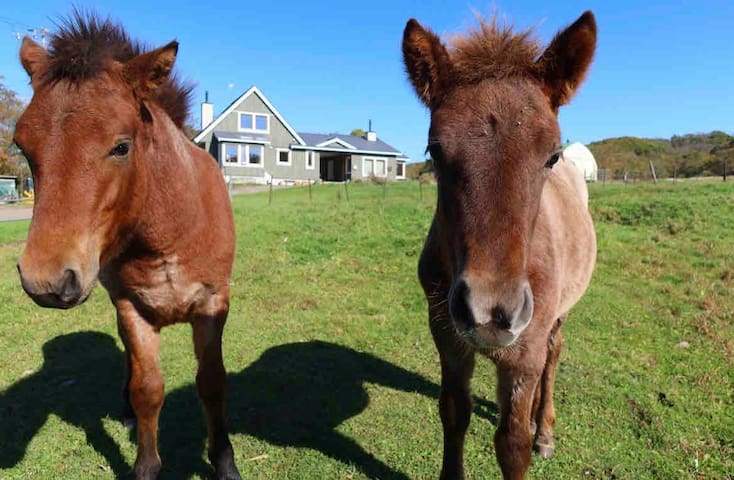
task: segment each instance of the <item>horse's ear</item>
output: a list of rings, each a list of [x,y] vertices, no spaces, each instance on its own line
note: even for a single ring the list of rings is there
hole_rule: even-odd
[[[582,82],[587,72],[593,58],[596,45],[597,31],[595,17],[591,11],[587,11],[579,19],[566,29],[558,33],[536,63],[540,79],[543,83],[545,92],[549,98],[554,109],[569,102],[578,87]]]
[[[21,63],[31,80],[32,85],[37,84],[38,80],[43,76],[47,69],[49,60],[49,53],[41,46],[28,37],[24,37],[20,50],[20,57]]]
[[[402,46],[404,63],[410,80],[413,85],[418,96],[430,109],[434,109],[440,102],[447,91],[446,87],[452,71],[452,64],[448,52],[438,36],[434,33],[422,27],[420,23],[414,19],[410,19],[407,23],[404,32]]]
[[[135,94],[141,98],[145,98],[165,82],[173,68],[178,49],[178,41],[173,41],[168,44],[152,51],[138,55],[127,62],[124,67],[125,76],[132,87]]]

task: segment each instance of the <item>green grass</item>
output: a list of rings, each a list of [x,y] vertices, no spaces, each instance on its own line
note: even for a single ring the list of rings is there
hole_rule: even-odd
[[[427,328],[425,303],[416,276],[416,261],[432,215],[435,187],[425,186],[425,200],[420,202],[416,182],[382,187],[366,184],[349,186],[349,203],[342,186],[318,186],[310,203],[306,189],[277,190],[269,207],[267,194],[234,197],[239,246],[232,288],[232,308],[225,336],[225,361],[230,374],[229,415],[237,461],[245,479],[436,479],[440,464],[441,430],[437,409],[439,362]],[[674,185],[592,185],[591,196],[600,247],[597,267],[589,292],[573,312],[565,328],[566,347],[559,370],[556,393],[557,427],[556,455],[551,461],[534,460],[530,478],[679,479],[693,478],[722,479],[734,477],[734,257],[734,184],[684,182]],[[126,472],[134,460],[135,444],[118,420],[123,367],[113,308],[100,288],[84,306],[65,312],[38,309],[22,292],[14,269],[28,222],[0,223],[0,475],[0,479],[51,478],[113,478]],[[205,430],[192,383],[195,370],[189,327],[181,324],[164,330],[162,361],[168,394],[159,428],[164,479],[204,478],[208,471],[205,459]],[[466,464],[469,478],[499,478],[493,451],[494,371],[490,361],[479,361],[473,384],[478,403],[467,437]]]

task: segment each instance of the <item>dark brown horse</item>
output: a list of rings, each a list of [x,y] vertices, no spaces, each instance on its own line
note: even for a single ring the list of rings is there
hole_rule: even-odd
[[[572,306],[580,299],[590,280],[596,256],[595,234],[587,206],[587,190],[580,171],[560,156],[560,134],[557,119],[558,107],[568,102],[585,75],[595,51],[596,27],[593,15],[588,11],[567,29],[559,33],[544,52],[527,31],[518,34],[491,21],[454,40],[448,49],[437,36],[414,20],[408,21],[403,38],[404,63],[418,96],[432,111],[428,145],[438,180],[438,200],[435,214],[419,264],[419,276],[429,304],[429,325],[440,356],[442,377],[440,412],[445,434],[441,479],[463,479],[463,444],[471,413],[470,380],[473,372],[475,351],[491,358],[497,366],[500,417],[494,445],[503,476],[509,479],[523,478],[530,464],[532,446],[544,457],[553,455],[553,389],[556,366],[562,343],[560,328]]]
[[[41,307],[71,308],[85,302],[99,277],[117,310],[118,328],[126,350],[127,378],[125,389],[126,413],[136,417],[138,452],[133,473],[138,480],[156,478],[161,465],[157,447],[158,420],[164,397],[164,384],[159,365],[160,329],[173,323],[188,322],[192,325],[195,353],[198,361],[197,386],[205,411],[209,435],[209,456],[219,479],[239,479],[225,421],[225,393],[226,375],[222,360],[221,339],[229,307],[229,282],[234,255],[234,231],[231,207],[221,173],[212,158],[190,142],[180,128],[187,114],[189,90],[170,75],[179,45],[174,41],[163,47],[145,52],[118,26],[78,12],[63,24],[52,39],[49,52],[26,37],[20,51],[21,61],[30,78],[35,95],[17,123],[14,139],[29,161],[37,191],[27,245],[17,265],[24,289]]]

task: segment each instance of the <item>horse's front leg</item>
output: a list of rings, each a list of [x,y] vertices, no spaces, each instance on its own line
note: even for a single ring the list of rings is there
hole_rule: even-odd
[[[475,363],[475,352],[457,336],[446,308],[430,308],[430,321],[431,331],[440,356],[441,368],[441,389],[439,403],[440,415],[443,427],[443,459],[440,480],[464,480],[463,454],[465,435],[469,425],[472,408],[470,385]]]
[[[537,426],[533,447],[543,459],[552,457],[554,452],[554,442],[553,431],[555,423],[555,412],[553,399],[556,370],[563,345],[563,339],[561,327],[567,316],[567,314],[558,319],[550,333],[548,343],[548,350],[546,364],[541,378],[536,389],[536,401],[533,410],[532,419]]]
[[[233,450],[228,435],[225,412],[226,374],[222,357],[222,335],[227,316],[227,302],[223,300],[221,309],[213,315],[206,315],[198,316],[192,321],[194,346],[198,364],[198,369],[196,379],[198,393],[203,405],[208,429],[208,457],[215,470],[217,480],[242,480],[235,464]]]
[[[159,365],[160,334],[158,330],[139,314],[131,302],[123,299],[116,301],[119,333],[125,346],[128,365],[129,379],[126,384],[130,404],[135,415],[137,428],[137,456],[133,470],[135,480],[156,480],[161,467],[161,461],[158,453],[157,442],[158,421],[164,398],[164,384]]]
[[[120,315],[118,313],[118,334],[125,345],[125,377],[122,395],[123,399],[122,422],[125,427],[131,429],[135,426],[136,422],[135,413],[132,406],[130,398],[130,385],[132,366],[131,354],[127,347],[125,340],[124,341],[126,334],[124,330]]]
[[[495,449],[497,457],[504,479],[518,480],[523,479],[529,467],[531,459],[532,438],[531,427],[531,412],[536,389],[542,370],[542,364],[538,369],[514,367],[499,363],[497,367],[499,381],[498,392],[498,399],[500,414],[498,428],[495,434]]]

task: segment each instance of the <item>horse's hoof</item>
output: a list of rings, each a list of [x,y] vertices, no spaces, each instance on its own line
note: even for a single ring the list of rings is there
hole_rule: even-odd
[[[132,416],[133,417],[124,417],[122,418],[122,422],[123,426],[129,430],[133,430],[136,426],[137,420],[136,422],[136,417]]]
[[[133,480],[157,480],[159,472],[161,468],[160,465],[153,465],[149,467],[145,467],[137,466],[128,474],[128,479]]]
[[[234,456],[231,444],[229,444],[218,452],[209,451],[208,456],[215,471],[214,479],[218,480],[242,480],[241,476],[234,462]]]
[[[540,457],[545,459],[549,459],[553,456],[554,452],[554,446],[551,444],[537,443],[537,441],[534,445],[534,449]]]
[[[227,468],[223,469],[216,469],[214,477],[217,480],[243,480],[236,466],[232,465]]]

